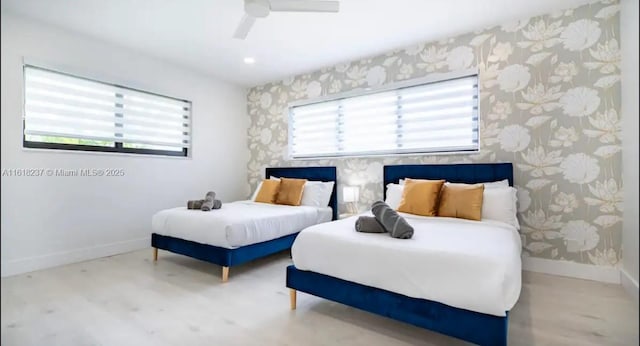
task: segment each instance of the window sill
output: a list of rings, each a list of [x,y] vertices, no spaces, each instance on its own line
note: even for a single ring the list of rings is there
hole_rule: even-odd
[[[95,151],[77,150],[55,149],[36,148],[32,148],[21,146],[22,152],[50,153],[61,154],[84,155],[101,155],[120,157],[154,158],[157,159],[185,160],[191,160],[191,152],[188,153],[188,156],[174,156],[151,154],[130,153],[116,152]]]
[[[431,156],[463,155],[478,155],[482,152],[479,150],[477,151],[466,151],[444,152],[422,153],[398,153],[394,154],[390,153],[378,154],[365,154],[328,156],[321,156],[305,158],[293,158],[289,156],[288,159],[290,161],[302,161],[315,160],[338,159],[367,158],[378,158],[401,157]]]

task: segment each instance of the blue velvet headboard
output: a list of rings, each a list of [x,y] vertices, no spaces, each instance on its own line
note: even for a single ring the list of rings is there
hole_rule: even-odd
[[[332,209],[333,215],[332,219],[337,221],[338,215],[337,192],[337,178],[336,167],[330,166],[324,167],[268,167],[265,171],[265,178],[269,178],[271,176],[289,178],[295,178],[327,182],[331,181],[335,182],[329,204]]]
[[[512,163],[475,163],[471,164],[434,164],[412,165],[392,165],[384,166],[383,176],[384,174],[383,185],[384,197],[386,200],[386,186],[390,183],[398,183],[400,179],[406,178],[421,179],[444,179],[450,182],[459,183],[475,183],[496,181],[508,179],[510,186],[513,186],[513,168]]]

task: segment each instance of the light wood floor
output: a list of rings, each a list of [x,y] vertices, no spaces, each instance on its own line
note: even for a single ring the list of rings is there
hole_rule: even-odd
[[[290,312],[288,290],[285,286],[285,266],[291,262],[287,254],[280,254],[231,270],[229,283],[220,283],[220,267],[162,251],[157,265],[151,261],[152,253],[152,249],[1,279],[1,344],[5,346],[20,345],[321,345],[467,345],[458,340],[301,293],[298,294],[298,309]],[[509,345],[638,345],[638,308],[619,286],[525,272],[521,297],[510,317]]]

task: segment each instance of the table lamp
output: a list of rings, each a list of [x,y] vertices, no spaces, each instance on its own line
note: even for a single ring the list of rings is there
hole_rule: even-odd
[[[342,191],[343,201],[345,204],[349,213],[354,214],[358,213],[357,203],[359,199],[359,187],[355,186],[344,186]]]

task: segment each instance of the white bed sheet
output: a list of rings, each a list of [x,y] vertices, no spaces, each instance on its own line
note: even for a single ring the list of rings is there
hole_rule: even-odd
[[[184,207],[163,210],[155,214],[152,218],[152,231],[158,234],[231,249],[274,239],[298,232],[305,228],[319,223],[331,221],[332,217],[332,211],[331,207],[292,206],[258,203],[250,201],[239,201],[223,204],[221,209],[205,212],[198,210],[189,210]]]
[[[455,307],[492,315],[502,316],[513,307],[519,298],[521,287],[521,241],[517,231],[513,226],[496,221],[472,221],[460,219],[439,217],[424,217],[401,213],[414,228],[414,236],[410,239],[393,239],[388,233],[372,234],[356,232],[354,226],[357,216],[329,223],[312,226],[302,231],[292,246],[292,258],[297,269],[311,271],[417,298],[440,302]]]

